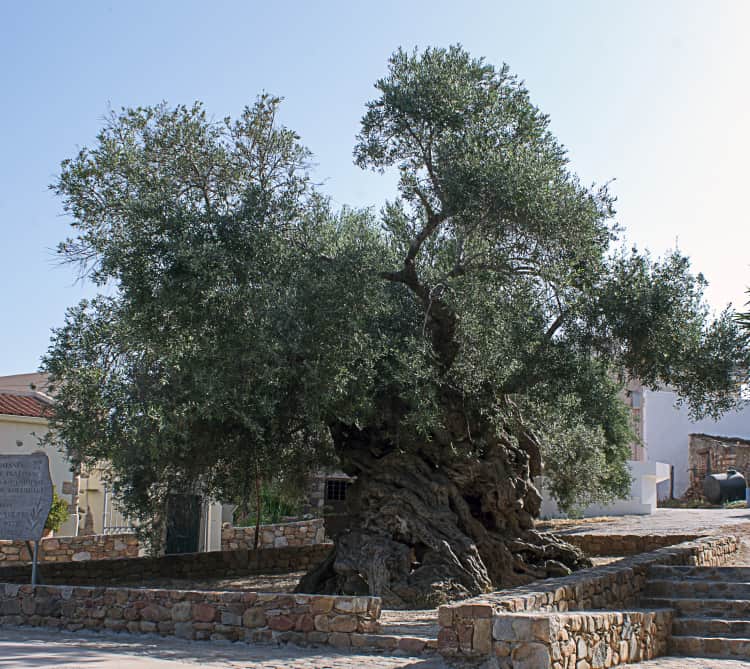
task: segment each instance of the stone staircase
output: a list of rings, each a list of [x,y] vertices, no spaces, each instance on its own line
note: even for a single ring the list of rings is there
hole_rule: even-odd
[[[649,571],[649,577],[641,601],[641,608],[671,608],[675,612],[669,649],[670,654],[687,657],[726,658],[750,660],[750,567],[718,567],[654,566]]]
[[[381,627],[376,634],[362,635],[362,643],[373,649],[384,651],[397,651],[412,655],[431,654],[437,651],[437,637],[439,628],[436,609],[432,610],[416,610],[408,611],[382,610],[379,621]],[[353,646],[358,643],[360,639],[354,639]]]

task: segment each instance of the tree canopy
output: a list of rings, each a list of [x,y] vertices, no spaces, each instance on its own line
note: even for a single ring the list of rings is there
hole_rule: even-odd
[[[78,461],[108,460],[130,512],[149,520],[171,490],[192,486],[218,498],[238,499],[251,476],[296,478],[326,463],[340,462],[365,482],[370,473],[357,451],[365,433],[382,455],[415,454],[438,469],[454,457],[466,470],[498,450],[500,436],[509,464],[499,466],[515,492],[497,494],[492,504],[515,509],[520,525],[502,519],[507,534],[528,527],[537,507],[530,479],[545,461],[553,493],[566,508],[626,493],[630,430],[621,395],[624,379],[635,376],[649,386],[673,385],[696,416],[719,413],[736,403],[735,370],[748,364],[747,339],[730,311],[713,318],[703,298],[704,280],[677,251],[659,259],[618,245],[613,198],[606,187],[585,187],[570,169],[567,154],[523,85],[505,66],[496,68],[456,47],[394,53],[362,120],[353,156],[361,168],[399,171],[399,190],[379,213],[335,208],[310,180],[308,152],[294,132],[277,124],[278,99],[264,94],[236,120],[210,120],[202,105],[127,109],[109,117],[94,146],[65,161],[54,188],[71,217],[74,233],[58,251],[109,294],[70,308],[43,361],[58,395],[54,432]],[[491,511],[475,511],[467,497],[467,514],[482,519]]]
[[[381,262],[384,252],[374,227],[357,211],[332,212],[327,202],[311,189],[306,167],[309,155],[292,132],[274,123],[280,99],[263,95],[235,121],[210,122],[202,106],[126,110],[109,118],[96,147],[65,163],[56,189],[73,217],[76,236],[60,244],[60,253],[112,294],[83,302],[69,311],[44,363],[57,392],[56,434],[77,460],[110,462],[129,512],[148,521],[170,491],[196,487],[224,499],[243,497],[255,476],[295,478],[331,459],[324,419],[328,411],[347,416],[360,410],[372,372],[373,347],[360,320],[376,319],[385,306],[368,284],[367,271],[352,272]],[[340,327],[346,321],[362,334],[351,338]]]

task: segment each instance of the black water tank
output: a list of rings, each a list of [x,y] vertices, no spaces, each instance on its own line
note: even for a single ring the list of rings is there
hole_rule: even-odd
[[[719,504],[730,501],[745,500],[746,481],[744,476],[735,470],[730,469],[724,474],[710,474],[704,479],[703,488],[704,495],[709,502],[713,504]]]

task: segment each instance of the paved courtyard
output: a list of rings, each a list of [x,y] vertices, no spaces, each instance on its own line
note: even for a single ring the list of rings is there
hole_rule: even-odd
[[[124,635],[87,633],[74,635],[47,630],[24,628],[1,628],[0,633],[0,669],[21,669],[34,668],[57,669],[196,669],[200,666],[204,669],[358,669],[363,667],[373,669],[450,669],[441,658],[395,657],[338,652],[327,649],[302,649],[293,647],[253,646],[238,643],[212,642],[193,642],[147,636],[135,638]],[[679,658],[661,658],[652,661],[628,665],[629,669],[748,669],[750,663],[744,661]]]
[[[572,524],[549,530],[562,534],[575,533],[608,534],[679,534],[702,533],[718,533],[721,528],[731,531],[741,525],[750,524],[750,509],[745,508],[735,509],[660,509],[650,516],[634,515],[614,517],[609,520],[598,522],[589,522],[584,519],[580,524]]]
[[[340,652],[325,648],[307,649],[290,646],[251,645],[240,643],[218,642],[194,642],[148,635],[134,636],[112,634],[82,633],[74,634],[31,628],[0,628],[0,669],[42,668],[49,669],[195,669],[333,669],[357,669],[361,667],[376,669],[442,669],[446,666],[441,659],[403,656],[397,657]]]

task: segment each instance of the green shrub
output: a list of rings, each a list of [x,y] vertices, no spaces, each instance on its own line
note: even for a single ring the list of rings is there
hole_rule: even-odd
[[[275,524],[281,522],[284,517],[300,516],[302,508],[302,499],[298,489],[288,482],[279,481],[262,484],[260,499],[261,511],[261,524]],[[240,502],[235,510],[233,519],[235,526],[253,526],[257,516],[257,500],[250,498],[245,505]]]
[[[53,488],[53,499],[49,514],[45,523],[45,529],[55,532],[59,530],[60,528],[69,518],[68,505],[65,500],[58,496],[57,492]]]

